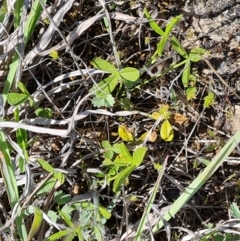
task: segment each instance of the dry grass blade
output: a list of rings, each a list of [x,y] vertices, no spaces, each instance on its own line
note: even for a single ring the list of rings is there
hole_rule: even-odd
[[[54,34],[57,30],[54,25],[59,26],[63,18],[66,13],[71,7],[74,1],[75,0],[70,0],[66,2],[66,3],[55,15],[47,30],[42,37],[39,42],[34,49],[30,52],[28,54],[25,58],[24,60],[24,64],[27,65],[37,56],[39,52],[43,51],[49,44]]]
[[[102,19],[104,16],[104,14],[97,14],[97,15],[90,18],[84,21],[77,26],[66,38],[67,43],[70,45],[74,42],[75,38],[76,39],[85,31],[91,26],[98,20]],[[45,56],[47,55],[53,50],[59,51],[64,49],[67,47],[65,41],[61,41],[60,43],[56,45],[45,51],[41,51],[41,52],[37,54],[41,56]]]

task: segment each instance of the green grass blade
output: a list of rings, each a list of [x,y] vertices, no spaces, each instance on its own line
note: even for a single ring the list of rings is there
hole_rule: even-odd
[[[141,240],[141,236],[146,224],[148,215],[152,207],[152,205],[154,201],[156,195],[159,188],[160,183],[163,176],[163,175],[167,161],[167,158],[166,158],[161,169],[159,171],[158,177],[156,182],[154,186],[154,188],[148,201],[148,203],[144,211],[142,218],[138,227],[138,229],[136,235],[134,239],[134,241],[139,241]]]
[[[24,46],[26,47],[31,36],[33,32],[38,21],[42,11],[42,7],[40,3],[40,1],[42,1],[45,5],[46,1],[46,0],[36,0],[33,5],[27,20],[24,31]]]
[[[4,134],[1,130],[0,133],[0,154],[1,152],[0,165],[1,173],[3,178],[6,189],[7,194],[12,211],[19,200],[19,195],[13,166],[10,157],[9,149],[8,148]],[[27,234],[26,229],[22,215],[20,214],[16,219],[16,224],[18,228],[18,234],[20,238],[20,240],[24,241],[27,240]],[[20,207],[18,207],[16,211],[20,213],[21,213]]]
[[[34,30],[38,20],[41,14],[42,10],[41,3],[40,5],[40,0],[36,0],[34,3],[30,13],[27,20],[26,24],[24,28],[24,46],[26,47]],[[18,55],[16,54],[11,64],[10,63],[9,71],[6,82],[4,86],[4,89],[2,94],[3,96],[4,103],[6,103],[7,94],[8,94],[13,83],[18,66]],[[46,3],[46,0],[41,0],[45,3]]]
[[[199,175],[185,190],[180,196],[173,204],[168,212],[164,215],[164,219],[167,221],[171,219],[191,198],[201,187],[214,173],[220,166],[224,161],[232,152],[236,147],[240,141],[240,132],[237,132],[225,145],[220,151],[212,160],[208,166]],[[164,226],[163,221],[161,221],[153,228],[153,232],[157,232],[159,230]]]
[[[23,0],[19,0],[15,2],[14,7],[15,5],[14,18],[14,27],[16,30],[18,26],[19,26],[21,18],[21,13],[23,6],[24,2]]]
[[[26,240],[32,240],[32,239],[39,229],[41,225],[43,217],[43,214],[41,210],[37,208],[35,208],[34,218],[32,223],[31,228],[28,235],[28,239]]]
[[[15,75],[17,70],[18,64],[18,59],[17,54],[14,58],[13,62],[11,64],[10,63],[9,70],[6,82],[5,83],[4,88],[2,93],[4,105],[5,105],[7,99],[7,95],[9,92],[14,80]]]

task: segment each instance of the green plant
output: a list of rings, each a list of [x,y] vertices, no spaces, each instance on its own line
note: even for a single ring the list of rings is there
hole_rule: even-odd
[[[16,224],[18,228],[17,232],[11,235],[13,235],[23,241],[28,239],[27,238],[27,232],[26,227],[24,223],[24,220],[19,202],[20,197],[17,185],[17,181],[15,175],[15,169],[11,159],[10,151],[5,138],[7,137],[5,135],[1,130],[0,135],[0,167],[1,175],[3,179],[6,189],[7,195],[11,210],[13,211],[14,210],[18,213],[15,219]]]
[[[64,237],[69,241],[74,239],[74,237],[78,237],[78,239],[82,241],[87,240],[95,240],[100,241],[104,240],[105,230],[104,225],[107,219],[110,219],[111,215],[105,208],[99,205],[97,208],[93,203],[88,201],[84,201],[80,202],[72,202],[70,206],[67,202],[63,207],[63,208],[58,210],[57,218],[62,220],[66,223],[67,227],[63,230],[61,230],[53,234],[44,241],[54,241],[57,239]],[[76,213],[78,214],[76,219]],[[75,217],[73,216],[75,212]]]
[[[102,145],[105,150],[104,155],[103,167],[104,165],[107,169],[107,179],[108,183],[109,183],[114,180],[113,185],[113,192],[117,192],[121,186],[126,181],[129,176],[142,162],[146,153],[147,149],[146,147],[140,147],[134,150],[132,155],[130,154],[128,149],[126,145],[123,143],[117,143],[113,145],[111,145],[108,141],[104,141],[103,140]],[[114,161],[111,160],[115,157]]]
[[[106,107],[111,107],[113,106],[115,102],[113,97],[111,93],[112,93],[118,84],[120,84],[120,88],[118,89],[121,89],[122,85],[128,86],[131,82],[135,82],[139,79],[140,73],[140,71],[136,69],[131,67],[127,67],[120,70],[118,70],[111,64],[105,60],[104,60],[100,58],[94,58],[93,61],[93,66],[97,69],[102,70],[107,72],[105,73],[110,73],[111,75],[101,81],[90,90],[90,93],[92,93],[94,97],[92,101],[93,105],[97,107],[105,106]]]
[[[27,100],[29,100],[29,103],[32,108],[34,105],[34,101],[31,95],[28,91],[25,86],[22,82],[18,82],[18,87],[22,93],[11,93],[7,94],[7,100],[9,104],[13,106],[17,106],[23,103]]]
[[[214,173],[224,161],[231,153],[236,147],[240,141],[240,132],[238,132],[232,137],[218,153],[211,161],[206,167],[199,175],[185,190],[180,196],[173,204],[170,209],[164,216],[163,218],[167,221],[171,219],[181,208],[183,205],[187,203],[190,199],[199,189]],[[154,232],[155,232],[161,228],[162,228],[164,224],[162,220],[156,225],[154,226],[153,231]]]
[[[184,64],[184,68],[182,74],[182,83],[185,88],[186,96],[186,100],[191,100],[195,98],[197,93],[196,82],[197,73],[191,73],[191,66],[192,62],[194,63],[198,62],[203,58],[209,54],[209,52],[201,48],[194,48],[188,53],[175,36],[170,36],[173,29],[181,19],[182,15],[177,16],[171,19],[167,24],[165,28],[165,31],[160,28],[157,24],[150,16],[150,15],[145,8],[144,13],[148,20],[151,27],[155,32],[161,36],[161,39],[157,45],[157,49],[151,58],[150,64],[154,64],[157,60],[157,58],[162,56],[167,40],[171,39],[171,44],[174,49],[184,60],[179,63],[173,63],[167,72],[172,69],[175,69]],[[205,98],[204,107],[208,107],[213,103],[212,99],[215,97],[209,95]]]
[[[163,105],[159,110],[158,112],[153,112],[151,115],[152,118],[156,120],[163,120],[163,123],[161,124],[160,131],[160,135],[163,140],[169,142],[173,140],[174,134],[172,126],[169,121],[168,119],[169,119],[171,114],[169,110],[169,105]]]
[[[24,47],[26,48],[27,45],[32,35],[40,16],[42,12],[42,7],[40,1],[41,0],[39,0],[34,1],[34,2],[30,12],[26,20],[26,24],[24,28]],[[12,62],[9,65],[9,70],[6,82],[5,86],[4,84],[3,95],[4,103],[6,102],[7,94],[8,94],[13,83],[15,78],[21,57],[20,57],[17,52],[14,57]],[[14,25],[15,29],[17,28],[20,22],[20,17],[22,16],[22,12],[20,12],[25,10],[24,9],[23,5],[24,1],[17,1],[17,4],[14,10]],[[11,8],[11,7],[10,5],[9,7],[5,1],[4,8],[5,9]],[[45,4],[47,0],[42,0],[42,3]],[[6,15],[5,15],[1,17],[4,19],[8,16]],[[2,13],[6,13],[6,11],[2,11]],[[25,16],[25,13],[23,12],[23,16]]]

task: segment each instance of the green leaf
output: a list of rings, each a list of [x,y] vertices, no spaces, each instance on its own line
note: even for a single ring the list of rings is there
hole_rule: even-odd
[[[56,212],[52,210],[48,210],[47,213],[47,215],[53,222],[57,222],[57,220],[59,217]]]
[[[161,138],[165,141],[167,142],[171,142],[173,140],[174,134],[173,129],[169,121],[166,119],[161,126],[160,133]]]
[[[169,35],[174,27],[176,26],[183,16],[184,15],[179,15],[173,18],[168,22],[165,30],[165,34],[169,36]]]
[[[24,29],[24,46],[26,47],[32,35],[34,30],[36,29],[36,25],[42,12],[42,7],[40,1],[41,0],[35,0],[33,4],[30,13],[28,15],[26,23]],[[43,0],[42,3],[45,4],[47,0]]]
[[[111,217],[111,213],[107,211],[107,209],[105,207],[101,206],[99,206],[99,211],[101,214],[105,219],[109,219]]]
[[[151,17],[146,8],[145,6],[144,11],[144,13],[146,17],[147,18],[149,23],[151,27],[155,32],[161,36],[164,36],[165,34],[164,32],[158,25]]]
[[[99,107],[97,108],[104,107],[110,108],[114,106],[115,102],[115,101],[111,94],[108,94],[104,96],[100,95],[102,96],[96,96],[92,99],[92,103],[94,107]]]
[[[12,162],[11,157],[9,150],[9,147],[5,138],[5,134],[1,131],[0,132],[0,166],[1,176],[3,180],[8,199],[8,204],[10,205],[11,209],[11,210],[15,209],[15,211],[19,213],[15,220],[16,224],[18,228],[18,233],[21,240],[26,240],[27,238],[27,234],[26,227],[25,225],[23,216],[21,214],[22,209],[21,211],[20,205],[16,210],[15,208],[18,201],[19,203],[19,192],[15,173],[15,169]]]
[[[120,100],[122,102],[120,103],[124,110],[132,110],[133,109],[133,105],[129,98],[126,97]]]
[[[43,196],[49,193],[53,188],[55,186],[56,180],[55,178],[52,178],[50,179],[45,183],[44,184],[40,190],[38,191],[36,195],[39,196]]]
[[[61,205],[66,204],[71,200],[71,196],[68,194],[63,193],[63,191],[61,190],[54,193],[54,199],[57,204]]]
[[[59,214],[63,219],[69,227],[74,228],[75,227],[73,222],[72,221],[69,217],[69,215],[62,210],[59,210]]]
[[[161,39],[159,43],[157,45],[157,53],[160,57],[161,56],[166,44],[167,40],[168,40],[168,36],[166,35],[164,35]]]
[[[127,68],[122,69],[120,72],[121,77],[125,80],[127,80],[133,82],[137,81],[139,79],[140,75],[140,71],[138,69],[130,67],[125,67]]]
[[[129,152],[129,151],[124,143],[121,143],[120,145],[120,149],[121,153],[128,161],[132,162],[133,161],[132,157]]]
[[[23,129],[17,129],[16,132],[16,136],[17,142],[21,149],[22,149],[25,159],[21,158],[20,157],[18,165],[19,163],[20,170],[21,172],[25,172],[25,160],[27,160],[29,159],[27,148],[28,147],[27,143],[28,139],[27,131]],[[14,118],[17,123],[19,120],[19,108],[15,108],[14,113]]]
[[[65,175],[63,173],[56,171],[54,171],[54,178],[56,178],[56,180],[57,180],[61,183],[59,184],[63,184],[65,181]]]
[[[127,157],[121,154],[119,154],[115,159],[113,163],[114,165],[119,166],[128,166],[132,164],[133,162],[133,160],[128,158],[125,158]]]
[[[127,167],[119,173],[114,181],[113,186],[113,191],[116,193],[119,189],[121,186],[132,172],[135,168],[135,165],[130,165],[132,166]]]
[[[102,142],[102,146],[105,150],[104,155],[105,158],[110,160],[112,159],[114,154],[112,149],[113,149],[111,145],[108,141],[104,141]]]
[[[140,164],[141,164],[146,153],[147,149],[146,147],[141,147],[137,149],[133,152],[133,163],[134,163],[136,167],[140,166]]]
[[[105,79],[101,81],[96,85],[98,86],[94,86],[90,91],[93,95],[100,96],[105,96],[113,91],[117,85],[119,81],[119,74],[114,74],[116,75],[112,75]]]
[[[42,159],[38,159],[38,161],[42,168],[51,174],[54,174],[55,170],[48,162]]]
[[[9,93],[7,96],[7,100],[10,105],[15,106],[19,105],[25,102],[29,97],[27,94],[21,93]]]
[[[134,82],[128,80],[124,80],[124,82],[123,82],[125,87],[129,89],[130,89],[137,85],[141,85],[143,82],[141,78],[140,78]]]
[[[207,132],[210,138],[215,139],[216,139],[216,135],[211,129],[207,129]]]
[[[102,147],[107,150],[111,150],[112,148],[111,143],[110,145],[109,141],[102,141]]]
[[[30,94],[23,83],[19,81],[17,84],[19,89],[21,90],[21,92],[29,96],[30,96]]]
[[[33,220],[30,231],[29,231],[27,240],[32,240],[32,239],[39,229],[41,225],[43,217],[43,213],[42,212],[39,208],[35,207],[34,219]]]
[[[113,151],[118,154],[122,153],[121,152],[121,147],[120,149],[121,144],[119,143],[115,143],[113,146]]]
[[[173,36],[171,42],[172,45],[175,50],[176,51],[182,56],[185,58],[188,58],[188,55],[184,48],[181,44],[176,37]]]
[[[201,48],[194,48],[196,49],[192,49],[189,54],[189,58],[192,62],[196,62],[200,61],[206,52],[207,51]]]
[[[65,236],[69,235],[72,231],[71,229],[66,229],[64,230],[63,230],[53,234],[49,237],[44,240],[46,241],[55,241]]]
[[[102,235],[101,230],[100,232],[101,227],[95,226],[94,227],[94,234],[96,241],[102,241]]]
[[[41,108],[36,109],[34,113],[35,113],[37,117],[44,117],[50,119],[52,118],[52,110],[49,108],[45,108],[39,107]]]
[[[194,87],[188,87],[186,90],[186,97],[187,101],[191,100],[196,98],[197,89],[194,85]]]
[[[238,219],[240,218],[240,211],[238,206],[234,201],[230,206],[230,208],[233,218]]]
[[[94,67],[101,70],[114,74],[118,73],[118,70],[111,64],[107,61],[98,57],[95,57],[92,62]]]
[[[191,68],[190,61],[187,61],[185,64],[185,65],[182,76],[182,82],[184,87],[187,88],[189,85],[190,72]]]
[[[162,118],[163,119],[167,119],[169,118],[171,114],[169,110],[169,105],[164,105],[159,109],[159,113]],[[157,115],[154,111],[154,113],[152,113],[152,117],[154,118],[155,117],[156,119]]]
[[[29,97],[29,102],[31,107],[34,107],[35,105],[34,99],[30,96]]]
[[[107,158],[109,157],[104,156],[105,158],[102,163],[103,166],[107,166],[111,165],[112,167],[113,163],[111,160],[112,159]]]
[[[204,108],[209,108],[214,102],[214,96],[215,98],[214,93],[211,92],[210,91],[206,97],[204,97]]]

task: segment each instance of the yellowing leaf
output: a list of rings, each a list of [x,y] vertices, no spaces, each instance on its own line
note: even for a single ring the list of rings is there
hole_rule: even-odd
[[[155,142],[157,138],[157,133],[154,131],[153,130],[149,136],[147,141],[151,142]],[[137,140],[143,141],[146,137],[148,135],[149,131],[146,132],[140,136],[141,137]]]
[[[156,120],[160,117],[160,113],[158,112],[153,112],[151,115],[151,117],[155,120]]]
[[[120,125],[118,129],[118,133],[121,138],[125,141],[133,141],[133,136],[131,132],[123,125]]]
[[[167,120],[165,120],[162,125],[160,130],[160,134],[161,138],[165,141],[170,142],[173,140],[174,134],[173,129],[169,121]]]

